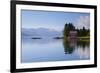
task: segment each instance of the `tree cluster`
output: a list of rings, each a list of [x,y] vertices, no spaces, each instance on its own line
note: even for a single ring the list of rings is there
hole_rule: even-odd
[[[82,29],[75,29],[77,30],[77,34],[79,37],[84,36],[82,37],[86,36],[90,36],[90,30],[85,28],[84,26]]]
[[[90,30],[85,28],[84,26],[82,29],[77,29],[79,28],[76,29],[74,25],[71,23],[66,23],[64,27],[64,29],[63,33],[64,37],[68,37],[70,31],[77,31],[77,35],[78,37],[89,36],[90,34]]]

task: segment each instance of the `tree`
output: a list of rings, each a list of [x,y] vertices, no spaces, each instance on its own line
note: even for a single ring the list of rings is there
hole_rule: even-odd
[[[68,24],[70,25],[68,25],[70,30],[75,30],[75,26],[71,23]]]
[[[71,23],[66,23],[64,27],[64,29],[63,33],[64,37],[68,37],[69,33],[71,30],[75,30],[75,26]]]
[[[89,36],[90,34],[90,30],[85,28],[84,26],[82,29],[77,29],[78,35],[78,37]]]
[[[75,26],[71,23],[66,23],[64,27],[64,31],[63,32],[64,38],[67,38],[69,34],[70,31],[75,31],[73,30],[77,31],[77,36],[79,37],[90,36],[90,30],[85,28],[84,26],[82,29],[77,29],[79,28],[75,29]]]
[[[63,31],[64,37],[67,37],[69,33],[69,30],[67,22],[64,27],[64,33]]]

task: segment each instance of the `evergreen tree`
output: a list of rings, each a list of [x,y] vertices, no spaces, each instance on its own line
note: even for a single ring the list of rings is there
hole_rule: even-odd
[[[64,31],[63,32],[64,38],[67,38],[69,34],[70,31],[77,31],[77,36],[79,37],[90,36],[90,30],[85,28],[84,26],[82,29],[77,29],[79,28],[75,29],[75,26],[71,23],[66,23],[64,27]]]
[[[63,31],[64,37],[67,37],[69,33],[69,30],[67,22],[64,27],[64,33]]]
[[[67,22],[64,27],[64,32],[63,33],[64,37],[68,37],[69,33],[71,30],[75,30],[75,26],[71,23],[68,24]]]

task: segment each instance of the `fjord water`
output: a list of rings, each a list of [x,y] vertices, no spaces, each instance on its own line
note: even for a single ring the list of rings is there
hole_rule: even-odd
[[[80,60],[86,60],[90,59],[90,42],[88,41],[80,41],[72,39],[73,40],[68,41],[61,39],[31,39],[27,38],[29,39],[22,39],[22,47],[21,54],[22,52],[21,57],[21,62],[24,63],[40,62],[44,62],[59,61],[65,61]]]

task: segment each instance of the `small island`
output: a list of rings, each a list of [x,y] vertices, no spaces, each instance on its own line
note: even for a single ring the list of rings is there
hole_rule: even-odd
[[[79,41],[89,41],[90,39],[90,29],[86,29],[83,25],[83,28],[79,28],[75,29],[77,28],[71,23],[66,23],[63,30],[62,35],[62,36],[51,37],[53,38],[51,39],[62,39],[68,41],[66,40],[74,39],[72,40],[77,39]],[[38,37],[33,37],[30,39],[42,39],[44,38]],[[47,39],[48,39],[48,38],[47,37]]]
[[[52,39],[63,39],[65,37],[55,37]]]
[[[43,38],[34,37],[31,39],[41,39]]]

